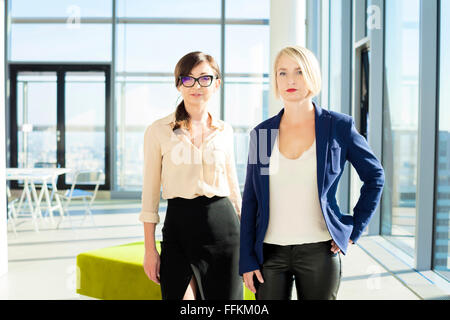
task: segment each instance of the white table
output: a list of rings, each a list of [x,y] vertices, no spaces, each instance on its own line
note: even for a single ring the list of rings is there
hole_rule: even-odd
[[[56,182],[58,176],[64,174],[72,172],[72,169],[64,168],[6,168],[6,180],[24,180],[24,185],[23,190],[18,204],[17,215],[21,214],[24,199],[26,197],[34,226],[35,232],[39,231],[37,220],[39,216],[42,222],[41,202],[44,195],[52,225],[56,226],[53,217],[53,210],[56,209],[60,211],[61,220],[64,215],[64,210],[57,192]],[[52,206],[47,183],[51,182],[56,202],[56,206]],[[42,183],[42,187],[38,197],[35,184],[37,182]]]

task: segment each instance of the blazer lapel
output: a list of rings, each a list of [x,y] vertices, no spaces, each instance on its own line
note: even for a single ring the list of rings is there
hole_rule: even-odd
[[[328,141],[330,125],[330,120],[331,118],[328,113],[323,111],[321,107],[317,106],[313,101],[315,108],[315,123],[316,145],[316,151],[317,173],[317,181],[318,189],[319,201],[321,201],[323,186],[324,186],[325,170],[325,165],[327,160],[328,148]]]
[[[313,102],[315,109],[315,123],[316,145],[317,178],[319,201],[321,200],[324,183],[325,173],[325,164],[327,160],[328,148],[328,140],[330,128],[330,124],[331,116],[326,112],[324,112],[320,106]],[[258,161],[261,181],[261,189],[264,194],[262,198],[266,200],[264,206],[268,214],[269,210],[269,162],[275,140],[277,136],[282,115],[284,114],[284,107],[265,128],[260,128],[267,130],[266,135],[258,133],[258,139],[260,146],[264,144],[266,145],[266,152],[262,152],[262,158],[260,152],[257,159],[266,159],[266,161]],[[267,159],[265,154],[267,151]]]

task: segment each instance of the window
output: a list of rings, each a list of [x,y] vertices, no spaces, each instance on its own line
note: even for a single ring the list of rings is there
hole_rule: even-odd
[[[9,42],[8,59],[12,61],[72,61],[76,62],[85,61],[110,61],[112,56],[111,49],[111,32],[112,0],[99,0],[95,1],[83,0],[76,1],[70,0],[44,0],[40,1],[14,0],[9,2],[9,12],[11,19],[11,30]]]
[[[83,23],[76,25],[61,23],[51,23],[40,24],[36,23],[28,24],[18,24],[12,23],[11,28],[11,51],[9,59],[13,61],[60,61],[69,62],[94,61],[98,62],[111,60],[111,25],[95,24],[87,24]]]
[[[269,41],[269,25],[227,25],[225,31],[225,70],[226,75],[224,89],[225,94],[224,101],[225,120],[234,127],[235,155],[238,178],[242,189],[245,181],[249,138],[249,130],[268,117],[269,74],[271,69],[269,57],[270,50]],[[251,3],[255,1],[244,1],[244,3]]]
[[[35,167],[36,163],[57,163],[57,148],[56,144],[57,128],[57,77],[56,72],[42,72],[38,73],[20,72],[17,77],[17,122],[18,130],[17,134],[18,154],[17,166],[21,168]]]
[[[330,3],[330,47],[329,52],[334,54],[329,54],[329,100],[328,104],[331,110],[341,112],[341,99],[342,89],[341,87],[342,81],[342,15],[343,5],[342,0],[332,0]]]
[[[225,4],[226,10],[226,19],[269,19],[270,13],[270,1],[250,0],[244,0],[246,1],[238,0],[226,0]]]
[[[440,69],[439,84],[440,88],[439,93],[438,141],[437,160],[438,166],[436,186],[435,222],[434,231],[434,254],[433,261],[434,269],[450,281],[450,239],[449,235],[450,231],[450,93],[448,89],[450,86],[450,31],[450,24],[449,20],[450,16],[450,0],[441,0],[440,37]]]
[[[136,72],[153,72],[173,74],[174,69],[176,64],[181,57],[191,51],[202,51],[213,56],[216,61],[220,64],[220,25],[209,25],[187,24],[182,25],[174,24],[119,24],[118,30],[117,71]],[[173,41],[167,41],[167,39],[173,39]]]
[[[382,234],[404,250],[410,255],[414,256],[415,238],[417,166],[418,119],[419,51],[419,30],[420,0],[400,0],[398,1],[386,1],[385,6],[386,15],[385,62],[385,83],[383,117],[383,163],[386,178],[382,202]]]
[[[221,14],[221,0],[199,0],[191,1],[169,0],[160,1],[138,0],[117,0],[118,17],[127,17],[140,18],[144,17],[159,18],[220,18]]]
[[[89,0],[41,0],[37,1],[23,0],[10,0],[10,14],[12,18],[39,17],[63,17],[76,19],[78,17],[111,17],[112,11],[112,0],[97,0],[93,1]]]
[[[101,170],[106,173],[105,162],[105,89],[106,84],[104,72],[66,72],[65,77],[65,150],[66,167],[82,170]],[[72,183],[71,177],[66,176],[66,183]],[[102,185],[106,181],[101,181]]]

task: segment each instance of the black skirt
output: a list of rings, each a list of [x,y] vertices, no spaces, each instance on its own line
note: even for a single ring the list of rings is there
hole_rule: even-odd
[[[164,224],[162,231],[160,277],[162,300],[181,300],[193,275],[197,284],[197,300],[243,300],[243,282],[238,272],[240,223],[233,206],[228,197],[221,197],[215,196],[211,198],[201,196],[193,199],[176,198],[169,199]]]

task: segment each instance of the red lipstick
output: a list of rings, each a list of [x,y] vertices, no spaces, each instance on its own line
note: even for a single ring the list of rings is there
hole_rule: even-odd
[[[297,91],[297,89],[291,88],[287,90],[286,91],[291,93]]]

